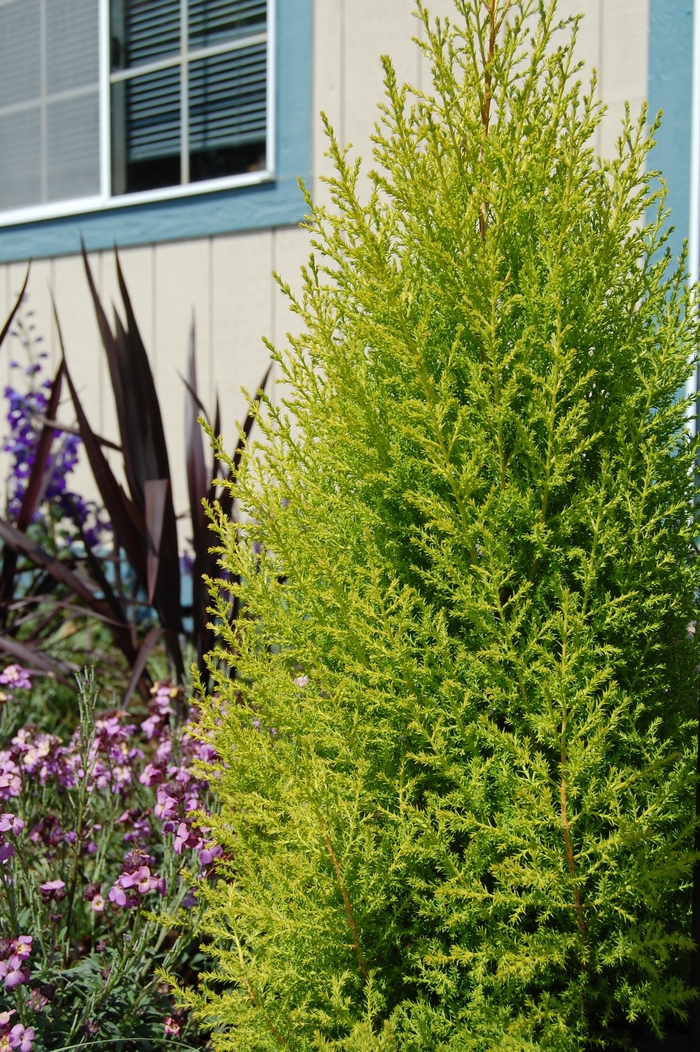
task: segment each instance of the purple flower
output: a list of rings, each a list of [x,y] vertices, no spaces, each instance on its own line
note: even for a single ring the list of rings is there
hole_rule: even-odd
[[[60,901],[65,897],[65,883],[62,879],[58,879],[41,884],[39,889],[43,902]]]
[[[13,843],[0,843],[0,863],[4,864],[6,862],[15,855],[16,852]]]
[[[0,816],[0,833],[11,832],[16,835],[25,828],[25,824],[23,820],[10,813],[2,813]]]
[[[223,854],[223,850],[221,846],[212,842],[208,842],[200,849],[199,854],[200,863],[204,866],[209,865],[215,858],[219,857]]]
[[[20,769],[7,753],[0,752],[0,799],[6,799],[19,796],[21,791],[22,785]]]
[[[31,953],[33,941],[33,936],[20,936],[12,941],[12,946],[16,955],[22,960],[27,960]]]
[[[149,717],[140,724],[141,729],[149,741],[156,733],[162,722],[162,717],[156,713]]]
[[[181,854],[185,848],[195,847],[199,847],[202,839],[192,832],[184,822],[180,822],[177,829],[174,844],[174,850],[176,854]]]
[[[32,1052],[35,1035],[35,1031],[33,1027],[26,1028],[20,1023],[12,1027],[10,1034],[10,1048],[17,1049],[21,1052]]]
[[[34,1011],[39,1011],[48,1004],[48,1000],[37,987],[29,992],[26,1002],[27,1006]]]
[[[0,961],[0,978],[4,979],[6,988],[13,989],[29,980],[29,972],[25,967],[22,959],[19,954],[14,954],[4,961]]]
[[[180,1024],[172,1016],[168,1016],[163,1020],[164,1034],[171,1036],[179,1036],[181,1031]]]
[[[176,799],[160,788],[157,792],[157,802],[154,808],[154,812],[157,817],[163,819],[169,818],[176,814],[178,810],[178,803]]]
[[[31,681],[29,677],[34,673],[17,664],[11,664],[4,669],[0,676],[0,683],[6,685],[16,688],[27,689],[31,689]]]
[[[147,787],[151,787],[157,784],[163,780],[163,770],[151,763],[148,763],[139,777],[139,782]]]
[[[127,901],[125,892],[120,883],[117,882],[111,887],[108,895],[109,901],[118,906],[125,906]]]

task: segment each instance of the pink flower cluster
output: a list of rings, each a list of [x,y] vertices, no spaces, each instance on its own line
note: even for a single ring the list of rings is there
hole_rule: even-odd
[[[124,792],[133,781],[132,764],[139,759],[144,759],[143,751],[129,742],[135,730],[134,724],[122,724],[123,712],[96,720],[96,734],[91,746],[86,773],[80,753],[79,729],[66,747],[57,736],[42,732],[34,733],[27,727],[21,728],[12,740],[10,750],[0,750],[0,800],[21,794],[23,777],[36,778],[42,787],[51,779],[55,779],[62,788],[71,788],[81,779],[88,776],[89,788],[110,789],[115,793]]]
[[[24,668],[16,664],[11,664],[4,669],[0,675],[0,684],[19,689],[30,689],[32,671]]]
[[[29,936],[20,936],[16,939],[0,939],[0,979],[4,980],[6,989],[12,989],[27,982],[30,974],[26,963],[31,955],[33,938]]]
[[[35,1031],[33,1027],[26,1027],[19,1022],[10,1028],[11,1018],[15,1013],[15,1009],[0,1013],[0,1052],[7,1050],[19,1050],[19,1052],[32,1052],[35,1038]],[[7,1022],[4,1021],[7,1016]]]
[[[197,760],[208,764],[215,756],[214,748],[207,743],[198,742],[186,728],[182,738],[180,763],[173,762],[173,743],[168,734],[168,719],[173,712],[171,701],[178,693],[169,683],[157,683],[153,689],[148,718],[141,723],[141,728],[148,739],[158,743],[152,761],[147,764],[139,778],[141,784],[156,788],[156,803],[153,814],[161,820],[163,833],[173,833],[175,854],[181,854],[186,848],[198,851],[201,864],[205,867],[222,854],[221,846],[205,840],[206,829],[198,827],[193,821],[190,812],[201,809],[201,796],[207,784],[196,778],[191,764]]]
[[[15,855],[15,846],[13,842],[14,837],[24,828],[25,824],[23,820],[11,813],[2,813],[0,816],[0,863],[5,863]],[[7,839],[7,834],[12,834],[12,839]]]
[[[164,897],[166,893],[166,880],[151,873],[150,865],[153,861],[144,851],[134,850],[126,855],[123,864],[123,871],[109,892],[109,899],[115,906],[131,908],[137,905],[139,901],[139,896],[144,896],[155,889]]]

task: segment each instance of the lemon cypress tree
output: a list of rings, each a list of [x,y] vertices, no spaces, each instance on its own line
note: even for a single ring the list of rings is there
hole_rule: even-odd
[[[211,1028],[218,1049],[463,1050],[614,1047],[638,1025],[655,1034],[685,1019],[692,997],[689,975],[697,647],[689,630],[698,578],[691,519],[694,448],[679,399],[697,336],[680,261],[676,267],[665,248],[667,216],[646,164],[654,130],[627,115],[613,160],[599,160],[591,144],[602,110],[580,83],[573,53],[576,23],[560,23],[551,0],[457,0],[454,20],[434,22],[418,3],[433,85],[426,94],[399,85],[386,59],[386,97],[374,141],[375,168],[366,181],[329,132],[334,167],[329,208],[309,204],[314,249],[296,300],[304,331],[276,358],[286,384],[282,407],[267,403],[258,450],[246,458],[235,491],[246,514],[244,529],[219,520],[223,553],[243,615],[210,659],[217,689],[201,701],[201,728],[221,758],[211,768],[222,802],[213,832],[226,851],[201,893],[207,901],[202,933],[214,960],[191,1007]],[[226,624],[229,595],[219,591],[215,609]]]

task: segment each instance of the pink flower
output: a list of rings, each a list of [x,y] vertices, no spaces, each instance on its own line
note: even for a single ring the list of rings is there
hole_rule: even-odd
[[[145,786],[150,787],[162,781],[163,777],[163,770],[151,763],[148,763],[139,777],[139,782]]]
[[[15,954],[22,960],[27,960],[31,954],[33,939],[31,936],[20,936],[13,940],[12,944]]]
[[[48,1004],[48,999],[43,995],[39,989],[35,988],[30,991],[26,1003],[28,1007],[34,1011],[39,1011]]]
[[[31,683],[30,676],[34,673],[30,670],[28,670],[17,664],[11,664],[4,669],[0,676],[0,683],[17,688],[26,689],[31,689]]]
[[[33,1027],[26,1028],[21,1024],[17,1024],[10,1030],[10,1047],[13,1049],[18,1049],[22,1052],[32,1052],[33,1044],[35,1037],[35,1031]]]
[[[157,791],[157,802],[154,808],[154,812],[157,817],[163,819],[169,818],[176,814],[178,809],[178,801],[162,790]]]
[[[212,842],[208,842],[199,852],[200,863],[204,866],[211,864],[215,857],[219,857],[223,854],[223,850],[221,846]]]
[[[127,899],[124,890],[119,882],[116,882],[111,888],[108,895],[109,901],[120,907],[125,906]]]
[[[16,954],[12,954],[8,960],[4,961],[0,961],[0,978],[4,979],[6,988],[11,989],[23,984],[28,980],[29,976],[27,969],[23,967],[23,960]]]
[[[16,1010],[13,1009],[9,1010],[0,1012],[0,1030],[4,1028],[9,1026],[12,1016],[16,1015]]]
[[[9,832],[16,834],[25,828],[25,824],[22,819],[10,813],[2,813],[0,816],[0,833]]]
[[[201,838],[191,831],[184,822],[181,822],[177,829],[174,844],[174,850],[176,854],[181,854],[185,848],[195,847],[199,847],[201,843]]]
[[[173,1017],[169,1016],[163,1020],[164,1031],[166,1035],[175,1036],[179,1036],[181,1031],[180,1025]]]
[[[39,890],[42,898],[44,902],[54,901],[59,902],[65,897],[65,882],[60,879],[57,879],[40,885]]]
[[[309,677],[305,674],[294,679],[294,682],[298,687],[303,688],[307,686],[309,681]]]
[[[18,766],[10,757],[8,753],[0,753],[0,799],[6,799],[9,797],[16,797],[20,795],[22,784],[20,770]]]
[[[158,714],[154,714],[150,716],[139,725],[145,735],[147,740],[151,740],[157,732],[162,722],[162,717]]]
[[[94,912],[99,914],[104,912],[105,906],[105,901],[102,895],[98,893],[99,894],[94,895],[90,901],[91,908]]]

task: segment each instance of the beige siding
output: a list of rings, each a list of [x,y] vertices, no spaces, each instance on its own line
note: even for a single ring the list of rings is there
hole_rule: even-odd
[[[179,512],[186,508],[183,419],[184,389],[178,374],[185,371],[188,332],[193,316],[196,324],[199,382],[202,397],[213,413],[215,391],[220,395],[224,435],[229,445],[235,441],[235,422],[246,408],[241,386],[253,391],[267,364],[263,336],[283,345],[287,331],[299,328],[271,275],[274,269],[298,289],[300,267],[307,255],[306,232],[287,228],[123,250],[121,260],[141,331],[152,361],[164,412]],[[382,90],[381,54],[391,54],[399,78],[429,91],[429,69],[411,37],[422,34],[410,0],[315,0],[314,23],[313,147],[314,193],[319,200],[327,196],[318,178],[330,170],[318,111],[325,110],[341,143],[351,142],[362,157],[369,160],[371,135]],[[51,313],[50,288],[55,294],[69,362],[96,431],[116,439],[116,422],[107,373],[80,258],[68,257],[34,263],[30,281],[30,305],[54,366],[58,357],[58,341]],[[579,36],[579,54],[589,69],[597,67],[600,93],[610,110],[598,134],[597,149],[608,155],[613,149],[626,99],[637,113],[646,95],[648,0],[561,0],[561,14],[585,13]],[[91,258],[96,282],[106,305],[119,299],[112,253],[95,253]],[[0,315],[4,316],[21,284],[25,266],[14,264],[0,267]],[[451,0],[434,0],[430,6],[437,15],[453,11]],[[0,377],[5,381],[9,357],[5,354],[0,365]],[[87,472],[81,472],[81,484],[86,487]]]

